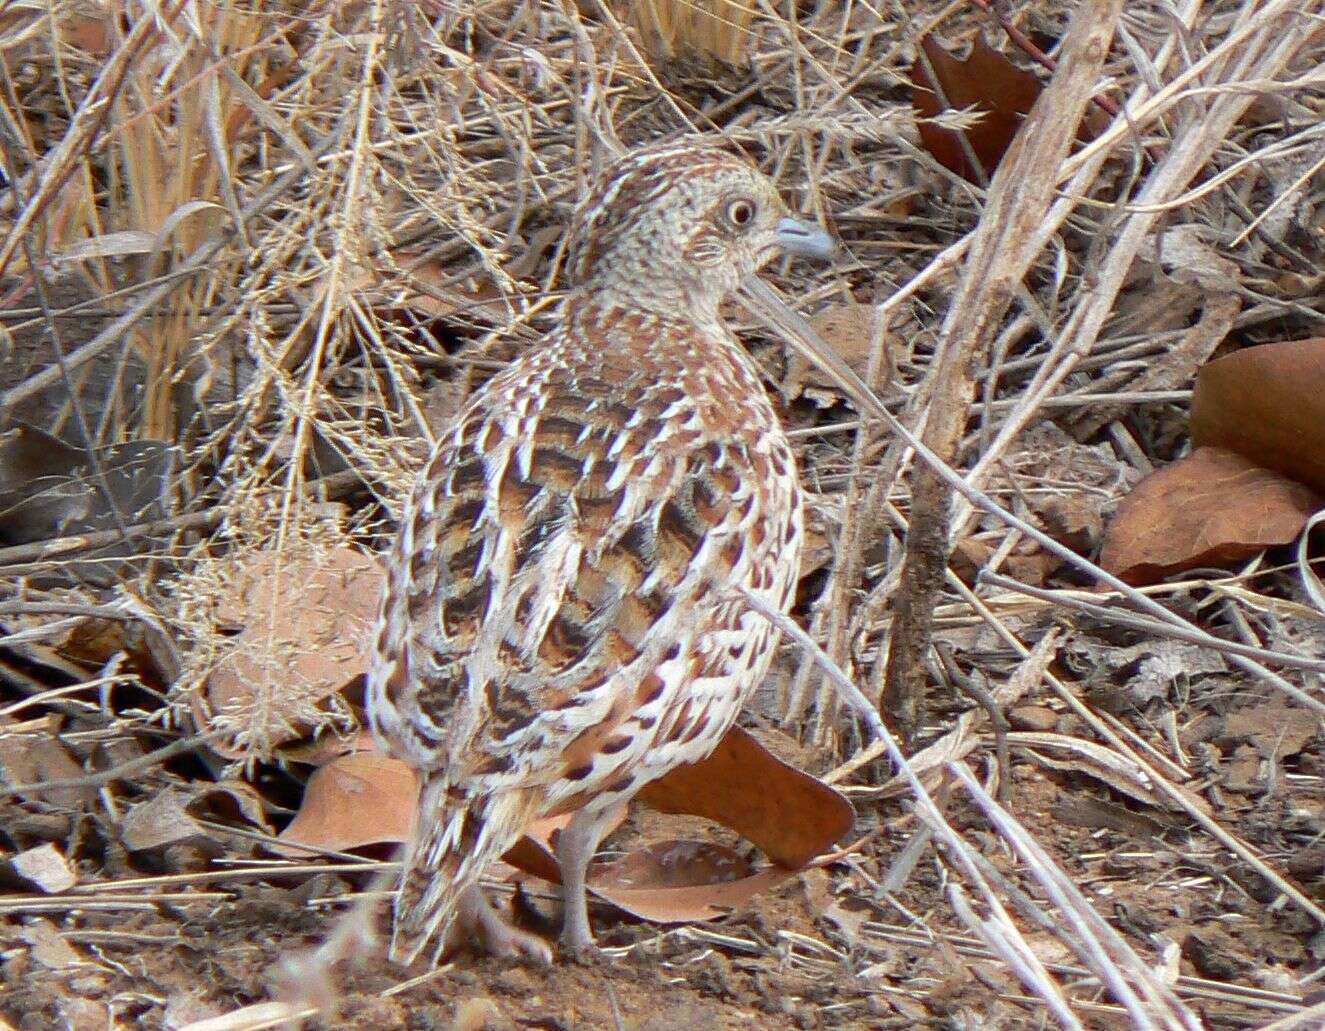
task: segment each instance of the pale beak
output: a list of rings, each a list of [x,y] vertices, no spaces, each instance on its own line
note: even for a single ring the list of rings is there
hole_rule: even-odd
[[[808,323],[785,302],[775,289],[756,275],[750,275],[741,284],[737,295],[750,311],[768,328],[779,334],[811,363],[826,373],[857,405],[863,413],[890,420],[891,416],[878,398],[855,372],[818,334]],[[821,227],[784,216],[776,227],[777,242],[785,252],[820,259],[829,259],[835,250],[832,238]]]
[[[775,235],[778,246],[787,253],[822,260],[831,258],[835,249],[834,242],[827,232],[819,226],[787,216],[782,218],[776,226]]]

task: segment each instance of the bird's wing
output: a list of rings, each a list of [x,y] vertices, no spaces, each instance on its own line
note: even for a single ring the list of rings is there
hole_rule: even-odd
[[[377,672],[395,709],[410,719],[415,762],[452,771],[448,778],[474,789],[568,780],[591,792],[594,756],[627,748],[642,756],[641,734],[618,745],[625,722],[635,718],[637,731],[675,720],[675,685],[693,664],[696,640],[719,624],[739,635],[744,613],[718,596],[733,580],[759,585],[773,570],[753,567],[748,542],[786,532],[770,515],[767,443],[756,432],[716,434],[690,408],[686,389],[624,372],[626,384],[544,363],[492,381],[482,401],[470,406],[434,455],[405,516],[389,594]]]

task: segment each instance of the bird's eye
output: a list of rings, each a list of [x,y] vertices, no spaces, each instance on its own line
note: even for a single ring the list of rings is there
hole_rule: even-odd
[[[726,212],[727,219],[734,227],[741,228],[750,224],[753,220],[755,212],[753,203],[747,200],[741,199],[731,202],[728,206]]]

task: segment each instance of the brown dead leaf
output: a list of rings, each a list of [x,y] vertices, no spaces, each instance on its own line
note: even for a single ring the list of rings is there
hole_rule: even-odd
[[[1135,760],[1101,744],[1073,736],[1054,733],[1014,732],[1007,735],[1008,745],[1025,749],[1026,753],[1037,762],[1052,769],[1086,775],[1102,782],[1124,796],[1145,804],[1173,812],[1185,812],[1184,807],[1155,785],[1153,774],[1143,769]],[[1206,800],[1180,785],[1168,782],[1169,790],[1183,795],[1189,805],[1208,815],[1213,811]]]
[[[676,839],[651,843],[647,848],[628,854],[615,861],[597,865],[592,876],[599,887],[632,890],[644,887],[655,888],[676,888],[706,886],[728,882],[748,876],[753,871],[749,861],[733,849],[721,845]]]
[[[366,302],[399,327],[459,315],[468,320],[492,321],[502,319],[508,307],[502,292],[490,281],[472,278],[457,281],[453,267],[428,253],[412,250],[394,250],[383,254],[372,263],[354,265],[350,287],[362,296]]]
[[[323,701],[367,670],[368,635],[375,620],[384,580],[379,561],[350,548],[337,548],[315,557],[264,551],[248,557],[230,592],[216,607],[219,622],[240,629],[223,658],[216,664],[205,685],[206,710],[198,714],[204,726],[223,716],[239,727],[240,742],[218,743],[217,750],[230,757],[267,752],[276,745],[298,738],[318,723]]]
[[[1102,513],[1103,499],[1095,492],[1064,490],[1034,498],[1031,503],[1045,530],[1057,541],[1083,554],[1089,554],[1101,537],[1104,521]]]
[[[282,844],[270,846],[281,855],[303,856],[313,849],[346,851],[372,844],[388,844],[406,842],[412,834],[417,813],[418,785],[416,774],[408,765],[373,749],[371,737],[364,735],[353,740],[360,747],[334,755],[309,778],[298,814],[278,836]],[[569,815],[541,820],[502,858],[510,866],[553,883],[560,883],[559,869],[551,851],[551,835],[570,821]]]
[[[805,538],[802,550],[798,578],[803,579],[828,566],[834,555],[832,544],[829,538],[811,526],[807,526],[805,532]]]
[[[49,39],[49,27],[45,4],[21,1],[5,5],[0,14],[0,50],[11,60],[31,59],[40,47],[43,56]],[[108,16],[55,9],[53,13],[61,41],[87,53],[91,57],[104,58],[112,51],[114,39],[113,27]]]
[[[172,787],[164,790],[154,797],[131,808],[120,823],[120,842],[131,852],[145,851],[182,843],[197,844],[207,843],[209,834],[186,809],[191,798],[188,792]]]
[[[859,944],[863,927],[872,914],[859,900],[848,899],[843,901],[833,900],[822,912],[823,917],[837,928],[849,947],[854,947]]]
[[[245,821],[261,829],[264,833],[273,834],[274,830],[267,821],[262,797],[254,787],[246,782],[235,779],[224,779],[213,784],[199,784],[194,791],[189,810],[199,815],[216,816],[229,822]]]
[[[715,920],[748,904],[757,895],[771,890],[805,869],[771,866],[751,873],[749,865],[735,852],[716,843],[673,840],[648,845],[611,863],[593,865],[586,886],[596,896],[640,918],[661,923]],[[526,836],[505,858],[512,866],[560,884],[560,873],[553,854],[546,845]],[[720,872],[730,873],[730,879],[722,879]]]
[[[514,1031],[516,1025],[502,1013],[491,999],[484,997],[471,997],[458,1004],[449,1031]]]
[[[165,518],[175,513],[172,486],[177,480],[179,449],[163,441],[139,440],[107,445],[90,450],[68,442],[36,426],[20,423],[0,434],[0,538],[8,544],[34,544],[60,537],[94,533],[121,526],[121,521],[142,522]],[[103,582],[114,581],[123,561],[94,562],[78,559],[77,576]],[[120,554],[115,548],[94,549],[89,555]]]
[[[1234,710],[1225,717],[1217,742],[1226,752],[1239,742],[1249,742],[1263,758],[1285,758],[1301,752],[1321,731],[1321,724],[1318,716],[1310,710],[1290,705],[1284,699],[1272,698]]]
[[[119,827],[120,842],[131,852],[165,849],[184,844],[202,856],[218,855],[224,848],[225,833],[205,826],[198,820],[207,819],[251,824],[269,835],[274,832],[265,817],[261,797],[250,784],[234,780],[225,780],[215,783],[201,783],[187,789],[168,787],[147,801],[137,804],[126,813]]]
[[[978,35],[966,60],[958,60],[927,35],[921,41],[921,48],[937,76],[942,96],[935,90],[924,61],[919,55],[910,72],[913,107],[920,118],[919,129],[923,145],[940,163],[970,182],[981,183],[980,169],[989,179],[1043,88],[1036,74],[1018,67]],[[982,116],[978,124],[964,132],[982,169],[972,168],[957,132],[928,122],[945,110],[973,109]],[[1108,127],[1112,117],[1099,105],[1088,107],[1076,131],[1076,139],[1087,142]]]
[[[1208,241],[1213,234],[1207,226],[1195,223],[1165,226],[1148,240],[1147,258],[1165,270],[1177,284],[1193,283],[1209,293],[1223,295],[1235,290],[1240,280],[1239,265],[1219,254],[1217,248]]]
[[[115,46],[114,30],[109,17],[80,14],[68,18],[62,26],[64,38],[68,43],[95,58],[103,58],[109,55]]]
[[[348,850],[370,844],[405,841],[412,834],[418,798],[418,784],[413,770],[404,763],[374,751],[358,751],[339,756],[314,772],[307,785],[301,806],[294,819],[278,836],[284,844],[273,849],[285,855],[306,855],[308,850],[296,847],[302,845],[336,851]]]
[[[1242,350],[1204,365],[1198,374],[1192,400],[1191,434],[1194,447],[1221,448],[1236,452],[1258,465],[1304,484],[1325,496],[1325,336],[1308,339],[1266,344]]]
[[[639,799],[659,811],[702,816],[729,827],[761,848],[777,865],[753,873],[735,853],[707,843],[662,843],[593,869],[588,886],[595,894],[638,916],[659,922],[711,919],[731,911],[796,874],[848,832],[855,818],[849,802],[832,788],[776,758],[746,731],[734,727],[709,759],[676,770],[640,791]],[[301,846],[341,851],[369,844],[405,841],[413,831],[417,794],[416,776],[406,764],[375,752],[360,751],[338,756],[313,774],[296,817],[279,836],[281,854],[305,854]],[[502,858],[520,871],[559,884],[561,876],[549,842],[554,831],[566,822],[564,817],[535,827]]]
[[[816,313],[809,322],[826,344],[859,375],[865,378],[870,363],[874,333],[874,306],[860,303],[833,304]],[[841,391],[831,379],[797,353],[792,353],[781,386],[782,394],[789,401],[804,396],[822,407],[830,407],[841,401]],[[883,372],[886,382],[895,381],[895,363],[896,339],[891,333],[883,336]]]
[[[1124,501],[1106,533],[1099,563],[1107,570],[1132,584],[1149,584],[1178,572],[1202,566],[1221,565],[1246,559],[1268,546],[1285,544],[1295,539],[1312,513],[1321,507],[1322,499],[1313,490],[1221,447],[1200,447],[1185,458],[1146,477]]]
[[[594,866],[588,884],[594,894],[639,917],[663,923],[713,919],[724,915],[793,874],[778,867],[753,875],[749,863],[733,850],[714,843],[673,840],[654,843],[611,863]]]
[[[1043,89],[1037,76],[1012,64],[1008,59],[977,35],[968,58],[958,61],[930,36],[921,39],[921,49],[932,67],[946,104],[942,102],[919,55],[911,70],[913,108],[922,119],[918,127],[924,147],[944,166],[973,183],[990,178],[1026,115]],[[957,132],[928,122],[945,110],[957,110],[973,108],[983,116],[979,123],[964,133],[981,167],[978,171],[970,164]]]
[[[407,270],[408,293],[401,303],[422,315],[443,316],[489,305],[499,308],[502,295],[492,284],[470,285],[456,283],[454,270],[450,265],[418,255],[403,253],[395,257],[401,267]],[[379,269],[380,273],[386,274],[387,269]]]
[[[0,766],[5,782],[10,785],[33,785],[51,781],[71,780],[83,776],[84,771],[65,749],[56,736],[58,725],[53,717],[23,725],[22,730],[0,724]],[[97,790],[91,786],[79,788],[46,789],[24,792],[21,797],[28,801],[39,801],[62,807],[94,803],[97,797]]]
[[[305,739],[283,745],[275,751],[281,762],[294,762],[317,767],[323,766],[340,756],[354,752],[378,750],[372,731],[361,727],[344,736],[334,733],[326,733],[311,739]]]
[[[760,848],[772,860],[782,866],[799,869],[848,833],[854,822],[854,811],[845,797],[822,782],[778,759],[745,730],[734,726],[707,759],[678,769],[644,787],[637,797],[647,805],[663,813],[681,813],[705,817],[728,827]]]

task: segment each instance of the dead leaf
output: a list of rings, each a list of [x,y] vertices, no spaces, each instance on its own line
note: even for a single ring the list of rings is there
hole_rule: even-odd
[[[456,283],[454,269],[448,264],[429,259],[422,255],[401,253],[394,256],[394,262],[405,274],[408,292],[401,302],[404,306],[422,314],[432,316],[445,316],[460,312],[468,316],[477,308],[492,307],[490,314],[497,314],[501,307],[502,293],[490,283],[474,284]],[[376,271],[384,281],[399,283],[399,277],[388,268],[382,267]]]
[[[1126,796],[1148,805],[1175,812],[1187,811],[1166,792],[1158,789],[1152,776],[1132,760],[1105,746],[1069,735],[1018,731],[1006,734],[1009,747],[1022,748],[1038,762],[1053,769],[1089,775]],[[1181,786],[1169,783],[1168,788],[1182,794],[1191,806],[1208,815],[1211,811],[1210,803]]]
[[[918,127],[924,147],[944,166],[974,184],[990,178],[1025,117],[1043,89],[1037,76],[1014,65],[978,35],[966,60],[957,60],[930,36],[922,38],[920,47],[932,67],[946,104],[941,101],[922,59],[918,57],[911,70],[913,108],[922,119]],[[971,109],[981,113],[980,123],[964,132],[981,169],[972,167],[956,131],[928,122],[945,110]]]
[[[1223,565],[1248,558],[1266,547],[1293,542],[1312,513],[1321,507],[1322,500],[1313,490],[1232,452],[1215,447],[1201,447],[1185,458],[1146,477],[1124,501],[1105,535],[1100,561],[1103,567],[1131,584],[1149,584],[1178,572],[1202,566]]]
[[[412,833],[417,808],[418,788],[415,774],[407,764],[377,752],[359,751],[339,756],[314,772],[307,785],[301,806],[294,819],[278,836],[284,844],[273,849],[285,855],[307,855],[307,850],[296,847],[302,845],[343,852],[370,844],[406,841]]]
[[[504,1016],[491,999],[484,997],[471,997],[458,1004],[449,1031],[512,1031],[516,1026],[513,1022]]]
[[[321,734],[311,739],[304,739],[283,745],[276,750],[277,758],[284,763],[294,762],[317,767],[323,766],[340,756],[354,752],[379,750],[371,731],[363,727],[343,736],[333,732]]]
[[[649,806],[664,813],[681,813],[705,817],[732,829],[761,849],[774,862],[789,868],[801,868],[847,834],[854,823],[854,811],[846,798],[823,782],[779,760],[743,728],[733,727],[707,759],[671,771],[668,775],[645,786],[636,797]]]
[[[715,871],[725,867],[735,875],[749,868],[736,852],[714,843],[673,840],[651,845],[611,863],[592,866],[587,882],[588,891],[639,918],[662,923],[714,920],[746,905],[756,896],[772,889],[804,870],[773,866],[728,880],[712,880]],[[550,849],[527,836],[503,858],[520,869],[560,884],[560,873]]]
[[[829,305],[815,314],[809,321],[822,340],[862,378],[866,376],[873,351],[875,309],[873,305],[854,303]],[[782,394],[789,401],[804,396],[822,407],[831,407],[841,401],[841,391],[831,379],[796,352],[792,352],[781,386]],[[884,334],[882,342],[883,354],[882,368],[886,383],[895,380],[895,364],[896,338],[891,334]]]
[[[45,4],[18,2],[4,5],[4,10],[0,12],[0,50],[12,61],[35,58],[39,46],[45,57],[49,30]],[[56,20],[62,41],[97,58],[106,57],[113,48],[113,29],[109,16],[55,9],[51,14]]]
[[[226,834],[199,823],[199,817],[231,821],[237,817],[254,825],[270,835],[273,831],[265,817],[261,798],[251,785],[227,779],[214,784],[202,783],[191,788],[168,787],[152,798],[131,808],[120,823],[119,833],[121,842],[131,853],[163,849],[185,844],[201,858],[215,857],[224,850]]]
[[[366,735],[356,741],[369,746],[334,756],[310,776],[298,814],[278,836],[282,844],[269,846],[280,855],[305,856],[312,849],[345,851],[373,844],[392,844],[407,841],[413,832],[417,812],[418,784],[414,771],[406,764],[372,749],[372,738]],[[552,834],[569,822],[570,814],[538,821],[502,859],[511,867],[553,883],[560,883],[560,873],[550,845]]]
[[[180,1031],[188,1025],[206,1020],[214,1020],[223,1016],[223,1010],[218,1004],[207,1001],[203,993],[205,988],[200,985],[190,990],[178,991],[168,998],[163,1017],[163,1024],[165,1031]]]
[[[54,844],[48,843],[37,847],[23,851],[9,858],[6,863],[13,875],[29,883],[45,893],[52,894],[67,890],[77,884],[77,875],[62,852]]]
[[[715,919],[797,874],[850,830],[855,814],[845,796],[775,757],[747,732],[734,727],[707,760],[674,771],[643,789],[636,797],[658,811],[703,816],[734,830],[759,847],[777,865],[753,873],[736,854],[710,843],[662,843],[592,869],[588,886],[596,895],[642,918],[661,922]],[[340,851],[369,844],[405,841],[413,831],[417,794],[416,776],[406,764],[375,752],[360,751],[338,756],[310,777],[298,815],[279,836],[281,854],[304,854],[303,846]],[[563,817],[532,829],[502,859],[527,874],[560,884],[560,872],[550,846],[551,833],[567,820]]]
[[[122,844],[132,853],[183,843],[198,844],[208,841],[209,834],[186,809],[191,797],[188,792],[170,786],[148,801],[138,804],[128,811],[121,823],[119,836]]]
[[[1154,700],[1167,698],[1177,684],[1189,685],[1198,679],[1227,672],[1227,665],[1223,656],[1211,649],[1170,640],[1152,639],[1130,647],[1105,648],[1098,669],[1111,668],[1112,674],[1105,683],[1123,681],[1116,694],[1137,709],[1143,708]]]
[[[208,815],[215,811],[223,820],[233,820],[237,817],[261,829],[264,833],[275,834],[266,818],[264,802],[258,791],[249,783],[234,779],[224,779],[213,784],[202,783],[195,788],[192,799],[189,804],[190,810],[202,816],[205,809]]]
[[[54,924],[45,919],[38,919],[22,927],[20,937],[31,947],[33,959],[44,967],[58,970],[87,965],[91,962],[86,959],[66,940],[60,935]]]
[[[427,320],[458,316],[466,320],[496,322],[506,317],[508,302],[502,291],[487,279],[469,278],[457,282],[454,267],[425,251],[409,250],[393,250],[382,255],[372,263],[354,265],[350,288],[362,294],[367,303],[401,326]],[[564,230],[558,225],[552,243],[557,242]],[[516,270],[507,269],[513,279],[520,278]],[[527,255],[536,263],[540,253]]]
[[[1068,826],[1086,827],[1092,829],[1106,829],[1143,839],[1149,836],[1162,834],[1166,830],[1178,826],[1176,817],[1165,822],[1150,815],[1130,810],[1124,806],[1088,795],[1071,795],[1064,793],[1058,802],[1050,807],[1049,814],[1054,820]]]
[[[835,926],[849,947],[855,947],[860,941],[862,928],[871,915],[867,908],[852,908],[838,900],[834,900],[823,911],[822,916]],[[848,900],[859,906],[859,902]]]
[[[1197,376],[1191,411],[1192,446],[1228,449],[1257,464],[1310,487],[1325,496],[1325,336],[1308,339],[1266,344],[1241,350],[1204,365]]]
[[[114,47],[114,29],[108,16],[75,15],[69,18],[63,26],[65,39],[73,46],[87,52],[91,57],[102,58],[110,54]]]
[[[1212,229],[1194,222],[1165,227],[1148,240],[1149,258],[1164,269],[1179,284],[1193,283],[1210,293],[1226,294],[1239,284],[1239,268],[1234,262],[1221,256],[1207,241],[1212,234]]]
[[[1224,718],[1222,731],[1216,737],[1217,743],[1226,750],[1238,742],[1245,741],[1252,744],[1261,757],[1282,759],[1300,753],[1322,730],[1319,717],[1310,710],[1293,706],[1278,698],[1271,698],[1254,705],[1248,705],[1235,710]]]
[[[56,721],[33,721],[43,729],[20,733],[0,725],[0,767],[8,785],[33,785],[51,781],[76,779],[83,776],[84,771],[73,759],[56,737]],[[94,803],[97,797],[96,788],[89,786],[81,788],[46,789],[25,791],[21,797],[28,801],[40,801],[63,807]]]
[[[1155,311],[1155,319],[1143,329],[1146,333],[1157,334],[1166,319],[1176,317],[1182,319],[1172,328],[1184,328],[1181,336],[1172,345],[1137,369],[1125,362],[1106,373],[1095,385],[1094,389],[1101,392],[1174,390],[1186,387],[1227,337],[1242,306],[1242,296],[1229,288],[1223,292],[1196,291],[1202,300],[1200,313],[1194,324],[1189,324],[1187,305],[1185,301],[1165,313]],[[1079,441],[1092,438],[1106,425],[1127,415],[1127,406],[1104,403],[1085,406],[1069,418],[1072,433]],[[1174,297],[1176,292],[1184,289],[1168,278],[1151,279],[1148,292],[1158,298]]]
[[[205,726],[221,716],[241,728],[235,742],[219,742],[216,749],[231,758],[252,753],[268,754],[274,746],[298,738],[322,721],[324,700],[367,670],[368,636],[376,617],[384,579],[379,561],[352,548],[337,548],[315,556],[264,551],[249,556],[231,591],[217,606],[216,617],[221,623],[241,629],[205,684],[206,710],[198,713]]]
[[[751,864],[741,854],[725,846],[676,839],[653,842],[645,849],[630,853],[615,861],[597,865],[593,877],[600,887],[612,887],[622,890],[632,890],[643,887],[666,888],[692,887],[718,884],[746,877],[752,872]]]
[[[33,426],[21,423],[0,434],[0,544],[19,545],[112,529],[119,526],[169,517],[173,510],[172,492],[180,449],[161,441],[144,440],[121,443],[85,450]],[[62,571],[103,583],[123,566],[123,562],[91,562],[80,556],[80,561]],[[91,558],[101,553],[122,554],[122,544],[87,553]]]
[[[747,904],[754,896],[771,889],[798,872],[775,866],[752,874],[749,865],[735,851],[714,843],[675,840],[655,843],[614,862],[596,866],[589,876],[589,888],[595,895],[640,918],[663,923],[716,919]]]
[[[1089,554],[1102,536],[1104,520],[1101,510],[1105,500],[1096,492],[1062,490],[1031,499],[1031,503],[1046,531],[1056,540],[1082,554]]]
[[[834,550],[830,539],[812,526],[806,526],[798,577],[802,579],[827,567],[834,557]]]

